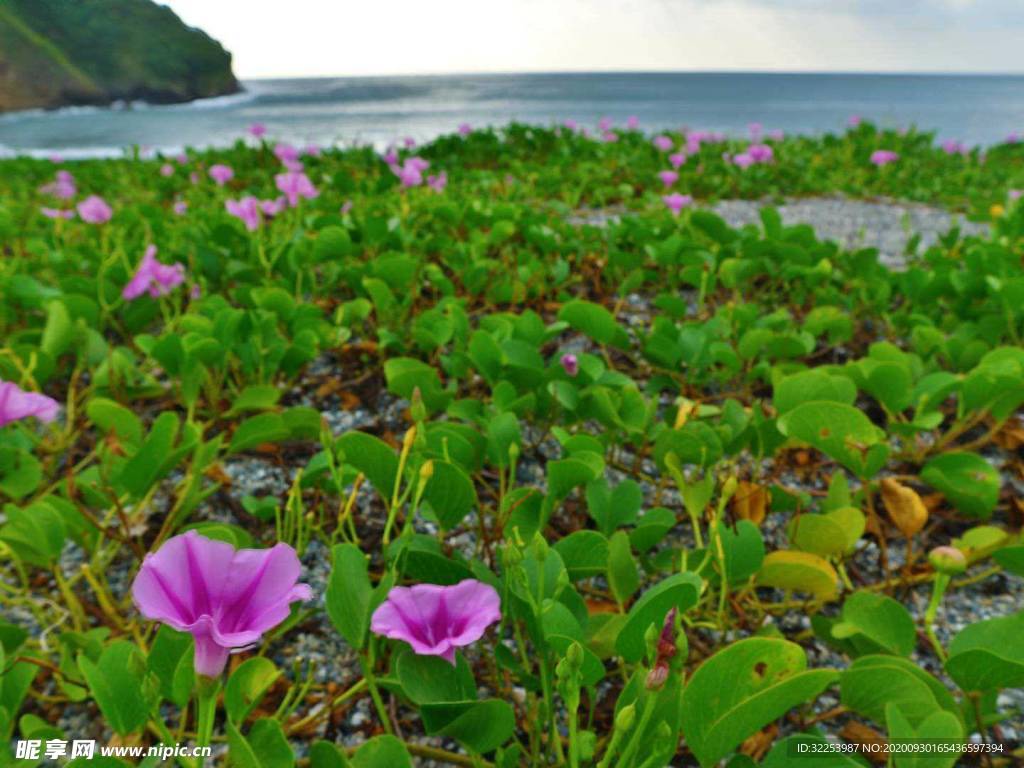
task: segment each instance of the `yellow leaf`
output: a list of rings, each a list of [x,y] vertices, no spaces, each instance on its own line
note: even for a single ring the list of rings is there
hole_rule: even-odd
[[[738,518],[751,521],[757,525],[761,524],[765,517],[768,498],[767,490],[763,486],[747,481],[739,481],[736,492],[732,498],[732,508],[734,513]]]
[[[838,576],[832,565],[825,559],[812,553],[789,550],[782,550],[768,553],[755,580],[758,585],[809,593],[822,600],[834,599],[838,592]]]
[[[890,478],[883,478],[881,482],[881,493],[883,502],[888,513],[893,522],[906,538],[910,538],[924,527],[928,519],[928,510],[921,498],[913,489],[904,486]]]

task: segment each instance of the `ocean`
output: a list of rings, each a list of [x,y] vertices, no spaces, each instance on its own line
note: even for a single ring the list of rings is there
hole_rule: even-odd
[[[745,135],[750,122],[791,133],[812,134],[843,130],[850,115],[857,115],[887,127],[915,126],[937,132],[939,139],[956,139],[972,144],[993,144],[1016,132],[1024,133],[1024,76],[724,73],[556,73],[548,74],[466,75],[259,80],[244,82],[244,93],[174,106],[122,105],[112,108],[71,108],[49,112],[33,111],[0,115],[0,154],[62,155],[67,158],[116,155],[133,146],[164,151],[231,144],[254,122],[264,122],[272,139],[323,145],[365,143],[381,146],[408,136],[422,142],[467,122],[474,126],[501,125],[513,121],[547,125],[570,118],[589,126],[606,116],[621,126],[630,115],[636,115],[645,131],[688,127]]]

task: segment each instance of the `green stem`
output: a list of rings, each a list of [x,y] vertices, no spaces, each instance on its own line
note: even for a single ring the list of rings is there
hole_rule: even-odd
[[[197,746],[205,747],[211,744],[216,712],[218,695],[220,690],[220,678],[212,678],[200,675],[198,679],[197,692]]]
[[[653,714],[655,706],[656,693],[649,691],[646,695],[643,712],[639,721],[622,755],[622,759],[616,764],[617,768],[628,768],[632,763],[633,756],[639,747],[642,734],[646,729]]]
[[[940,572],[935,574],[932,593],[924,618],[925,632],[938,657],[942,662],[946,662],[946,654],[934,630],[934,624],[938,609],[950,581],[950,575]]]
[[[393,728],[386,708],[380,694],[373,671],[373,662],[372,651],[368,651],[367,655],[361,664],[365,680],[382,725],[388,734],[393,734]]]

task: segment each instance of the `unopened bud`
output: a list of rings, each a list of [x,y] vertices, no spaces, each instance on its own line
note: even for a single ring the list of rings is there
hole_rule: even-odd
[[[410,450],[415,439],[417,431],[415,424],[407,430],[403,439],[403,451],[407,451]]]
[[[722,488],[722,495],[726,501],[731,498],[736,492],[738,485],[738,481],[735,476],[731,476],[724,481]]]
[[[963,552],[958,548],[951,546],[939,546],[931,550],[928,556],[930,563],[936,571],[949,575],[954,575],[963,573],[967,567],[967,561]]]
[[[434,464],[433,460],[427,460],[421,467],[419,473],[420,479],[425,483],[434,475]]]
[[[579,669],[582,665],[584,656],[582,646],[577,642],[573,642],[568,648],[566,654],[566,659],[574,668]]]
[[[636,710],[635,705],[631,703],[623,707],[615,717],[615,729],[624,732],[629,730],[635,722],[636,716]]]
[[[650,671],[647,676],[645,682],[645,687],[649,690],[658,690],[663,687],[668,678],[669,672],[668,664],[660,660]]]
[[[414,421],[418,423],[424,421],[427,417],[427,412],[425,404],[423,400],[420,388],[418,386],[413,389],[410,407],[410,412]]]

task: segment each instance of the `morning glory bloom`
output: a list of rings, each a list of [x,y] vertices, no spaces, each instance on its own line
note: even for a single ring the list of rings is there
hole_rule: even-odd
[[[736,154],[732,159],[732,163],[742,169],[749,168],[757,162],[752,155],[747,152]]]
[[[601,132],[608,132],[612,128],[613,122],[610,118],[606,117],[602,117],[598,123],[598,127]]]
[[[259,201],[253,196],[247,196],[237,200],[225,200],[225,208],[229,214],[241,220],[248,231],[256,231],[261,223],[260,214]]]
[[[668,159],[670,164],[674,169],[678,169],[680,167],[686,162],[687,156],[685,152],[677,152],[669,155]]]
[[[112,218],[113,212],[109,205],[100,197],[96,195],[91,195],[77,205],[77,210],[79,215],[82,220],[88,223],[95,224],[103,224],[107,222]]]
[[[1005,143],[1010,144],[1015,144],[1020,142],[1021,138],[1020,134],[1016,132],[1012,132],[1005,138]]]
[[[578,375],[579,369],[578,359],[576,355],[571,353],[567,353],[562,355],[559,362],[567,375],[571,377],[575,377]]]
[[[1024,196],[1024,190],[1016,189],[1011,189],[1008,193],[1008,199],[1011,201],[1016,201],[1022,199]]]
[[[881,149],[873,152],[870,157],[870,162],[879,167],[894,163],[899,160],[899,154],[893,151]]]
[[[566,119],[563,123],[563,127],[567,130],[573,132],[577,130],[578,126],[577,122],[572,119]]]
[[[746,152],[753,158],[755,162],[760,163],[770,162],[773,158],[774,154],[772,147],[766,144],[757,143],[759,144],[752,144],[747,148]]]
[[[45,218],[54,219],[70,220],[74,218],[75,214],[74,210],[57,209],[45,206],[40,208],[40,212]]]
[[[470,124],[465,122],[459,124],[458,128],[458,132],[463,136],[469,136],[472,132],[472,128]]]
[[[658,135],[652,141],[653,145],[660,151],[664,152],[668,152],[672,150],[674,146],[674,142],[670,137],[663,135]]]
[[[160,169],[160,175],[166,178],[174,175],[175,169],[173,165],[169,163],[164,163]]]
[[[440,656],[454,666],[456,649],[473,643],[482,637],[488,626],[501,619],[500,598],[496,590],[489,585],[474,579],[467,579],[451,586],[420,584],[409,587],[394,586],[389,592],[386,600],[373,612],[370,629],[377,635],[407,642],[416,654]]]
[[[262,138],[267,132],[266,125],[260,122],[255,122],[249,127],[248,131],[254,138]]]
[[[149,245],[146,250],[142,259],[134,275],[122,291],[122,297],[126,300],[131,301],[147,293],[155,299],[168,294],[175,287],[184,282],[185,276],[184,266],[179,262],[172,265],[164,265],[156,259],[157,249],[155,245]]]
[[[286,196],[290,207],[296,207],[299,203],[300,198],[313,199],[317,197],[319,193],[305,173],[291,171],[275,176],[276,187]]]
[[[626,124],[627,130],[637,130],[639,126],[639,119],[637,115],[632,115],[627,118]]]
[[[408,136],[404,138],[403,143],[405,147],[411,149],[415,147],[417,143],[414,137]]]
[[[290,163],[298,162],[299,152],[297,148],[290,144],[284,143],[279,143],[274,146],[273,152],[277,159],[283,164],[287,165]]]
[[[44,395],[32,392],[26,392],[13,383],[0,380],[0,428],[16,421],[35,416],[40,422],[48,423],[55,420],[58,412],[59,405],[56,400]]]
[[[187,214],[188,208],[187,202],[179,200],[173,204],[173,210],[175,214],[179,216],[183,216]]]
[[[193,530],[167,540],[155,553],[147,554],[132,586],[132,599],[143,616],[192,635],[195,642],[195,672],[208,677],[216,677],[224,670],[230,653],[240,651],[259,643],[263,635],[288,617],[292,603],[312,599],[310,585],[299,583],[300,563],[295,550],[282,542],[269,549],[235,549],[231,544],[204,538]]]
[[[763,135],[763,125],[759,122],[753,122],[748,125],[748,131],[751,139],[756,142],[760,141]]]
[[[692,196],[678,193],[674,193],[664,196],[662,199],[663,203],[669,208],[674,216],[678,216],[683,208],[691,205],[693,201]]]
[[[605,143],[614,143],[619,140],[619,136],[613,131],[606,131],[602,136],[602,141]]]
[[[234,177],[234,172],[230,167],[222,164],[216,164],[209,169],[209,174],[218,186],[222,186]]]
[[[949,139],[942,143],[941,147],[944,152],[949,155],[956,155],[954,154],[967,155],[969,152],[968,147],[960,141]]]
[[[283,212],[287,207],[287,202],[284,197],[280,197],[273,199],[263,200],[259,202],[259,208],[265,216],[273,217]]]
[[[302,150],[301,154],[308,157],[320,157],[322,150],[320,146],[314,143],[308,143]]]
[[[73,199],[77,193],[77,188],[73,176],[69,171],[63,170],[58,170],[54,181],[44,185],[39,188],[39,193],[50,195],[62,199]]]
[[[435,175],[429,175],[427,178],[427,185],[435,192],[440,193],[445,190],[447,183],[447,173],[443,171]]]
[[[852,128],[856,128],[860,126],[862,122],[862,117],[859,115],[851,115],[847,121],[847,125]]]
[[[678,181],[679,175],[675,170],[664,170],[658,173],[658,177],[666,188],[670,187]]]

